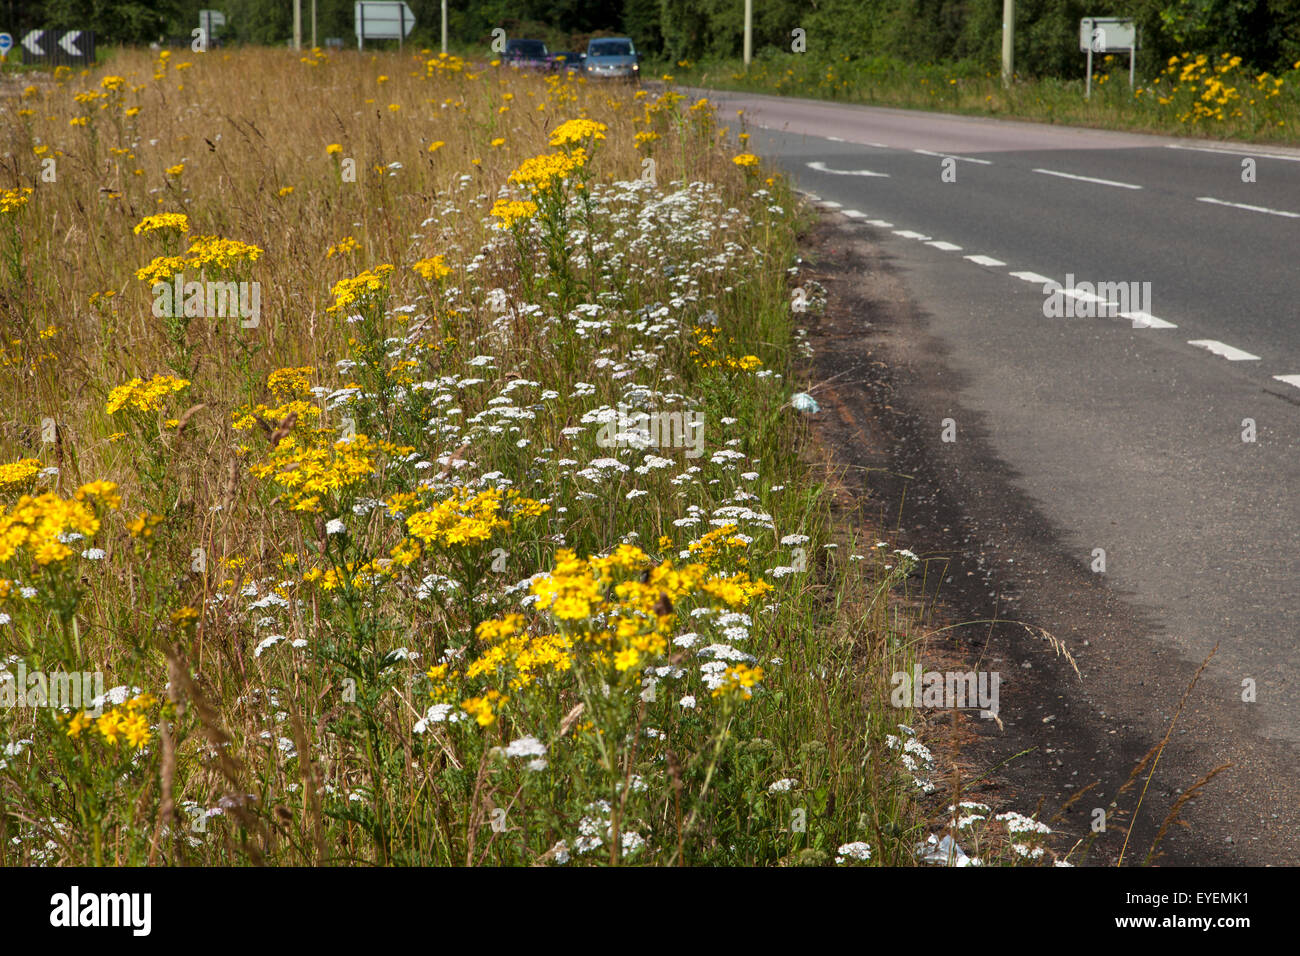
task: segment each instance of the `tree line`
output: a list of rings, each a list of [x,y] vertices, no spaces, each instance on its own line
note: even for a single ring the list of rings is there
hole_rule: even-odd
[[[1077,23],[1084,16],[1129,16],[1137,20],[1143,41],[1138,63],[1151,66],[1183,51],[1236,54],[1257,70],[1284,71],[1300,58],[1300,0],[1016,0],[1016,67],[1022,75],[1071,77],[1081,73]],[[808,56],[865,58],[884,57],[919,63],[964,61],[995,70],[1000,59],[1002,0],[753,0],[755,55],[772,58],[792,54],[793,30],[804,30]],[[449,0],[449,32],[452,44],[463,51],[481,44],[486,55],[493,28],[503,27],[509,35],[539,37],[556,49],[578,47],[592,34],[627,34],[648,56],[673,61],[739,57],[741,51],[743,0]],[[228,18],[223,38],[228,43],[285,44],[292,32],[292,0],[0,0],[0,29],[15,33],[38,27],[95,30],[99,44],[144,43],[187,35],[197,26],[199,9],[218,9]],[[349,46],[355,42],[353,0],[316,0],[318,43],[335,36]],[[418,20],[412,42],[433,46],[439,38],[440,0],[406,0]],[[303,0],[304,42],[309,42],[311,0]]]

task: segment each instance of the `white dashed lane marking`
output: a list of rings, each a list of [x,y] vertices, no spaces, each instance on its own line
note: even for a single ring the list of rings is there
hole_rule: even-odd
[[[1178,327],[1176,325],[1154,316],[1147,312],[1139,310],[1130,312],[1120,312],[1120,316],[1131,320],[1134,328],[1169,329]]]
[[[1293,375],[1277,375],[1272,377],[1276,380],[1300,389],[1300,374],[1295,374]]]
[[[1103,185],[1134,190],[1139,190],[1144,187],[1138,185],[1084,176],[1039,168],[1034,168],[1033,172],[1057,177]]]
[[[1200,202],[1278,216],[1287,218],[1300,219],[1300,213],[1220,200],[1212,197],[1197,197],[1197,201]]]
[[[991,161],[922,149],[917,148],[912,150],[915,153],[930,156],[944,158],[950,158],[961,161],[984,165],[992,165]]]
[[[920,240],[925,241],[930,239],[930,236],[917,232],[909,230],[894,230],[894,234],[904,238]]]
[[[1258,361],[1261,357],[1236,348],[1216,340],[1189,340],[1188,344],[1197,347],[1203,348],[1230,361]]]
[[[926,244],[942,251],[960,251],[962,247],[948,242],[935,240],[926,242]]]
[[[844,209],[841,214],[853,219],[865,219],[868,215],[855,209]]]
[[[964,258],[978,265],[990,267],[999,267],[1007,265],[1003,261],[990,257],[982,255],[966,255]]]
[[[1215,153],[1236,156],[1245,156],[1253,158],[1265,158],[1296,162],[1300,162],[1300,156],[1292,155],[1286,155],[1265,151],[1246,152],[1223,148],[1198,147],[1179,144],[1166,144],[1165,148],[1184,150],[1191,150],[1209,153]]]
[[[1019,272],[1010,272],[1011,276],[1034,284],[1043,285],[1056,281],[1034,272],[1028,271],[1021,271]]]
[[[826,166],[826,164],[820,161],[806,163],[807,167],[816,171],[829,174],[840,175],[868,177],[889,178],[889,174],[881,173],[868,170],[846,170],[832,169]]]
[[[867,221],[868,224],[881,228],[892,228],[893,223],[880,219],[872,219]]]

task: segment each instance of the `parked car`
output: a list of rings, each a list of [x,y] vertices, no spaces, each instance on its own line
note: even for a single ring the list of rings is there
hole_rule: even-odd
[[[547,48],[543,41],[532,39],[512,39],[507,41],[503,59],[510,66],[523,69],[550,70],[551,63]]]
[[[585,54],[572,51],[565,51],[552,55],[552,68],[558,72],[566,71],[572,73],[583,71],[583,62]]]
[[[632,39],[624,37],[596,38],[589,41],[584,64],[584,74],[590,78],[616,78],[638,80],[641,56],[635,51]]]

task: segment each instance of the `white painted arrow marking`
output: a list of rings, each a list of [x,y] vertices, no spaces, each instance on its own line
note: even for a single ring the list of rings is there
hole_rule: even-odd
[[[39,46],[39,41],[44,33],[44,30],[32,30],[23,37],[22,44],[33,56],[45,56],[43,48]]]
[[[81,31],[68,31],[59,41],[59,46],[65,50],[70,55],[79,57],[83,55],[75,44],[80,35]]]
[[[816,171],[830,174],[843,175],[889,178],[889,174],[880,173],[867,170],[844,170],[830,169],[821,161],[806,163],[807,167]]]

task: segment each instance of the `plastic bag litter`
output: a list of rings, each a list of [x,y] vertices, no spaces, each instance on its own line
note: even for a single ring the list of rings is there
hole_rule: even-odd
[[[819,411],[820,407],[816,400],[810,394],[801,392],[794,395],[791,400],[791,404],[797,411],[809,413],[815,413]]]
[[[946,835],[940,840],[932,833],[928,839],[927,843],[917,845],[916,850],[919,862],[959,867],[975,865],[974,861],[957,845],[950,835]]]

